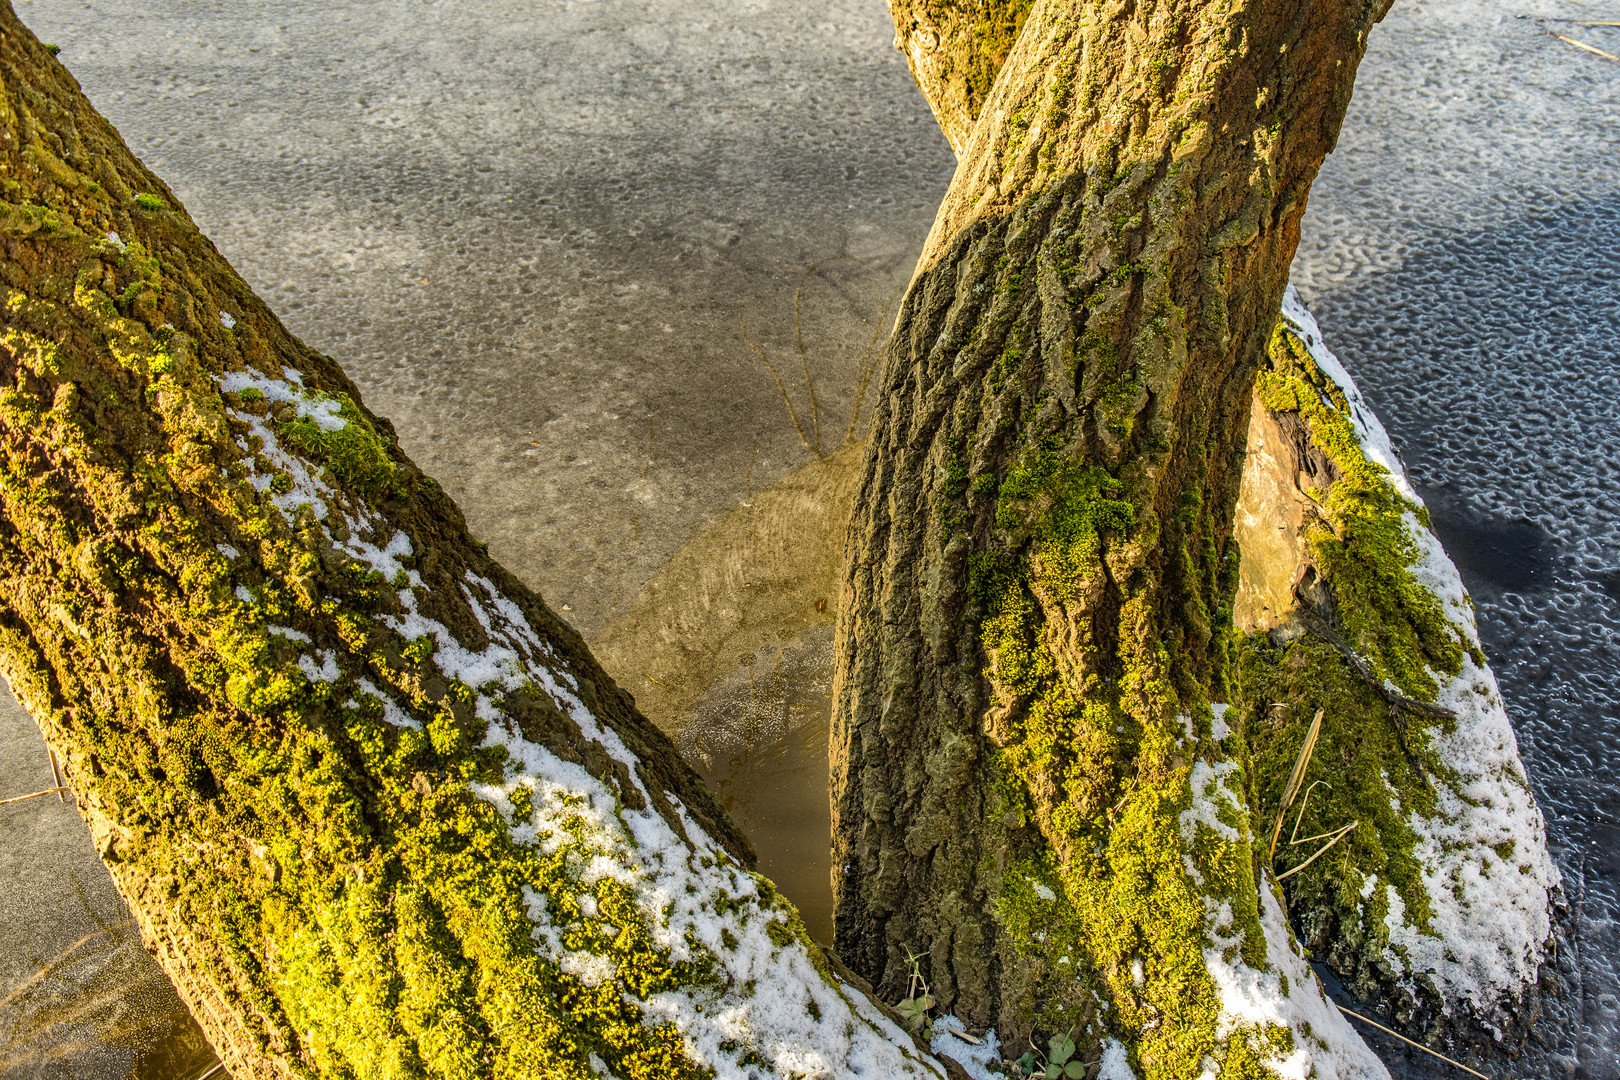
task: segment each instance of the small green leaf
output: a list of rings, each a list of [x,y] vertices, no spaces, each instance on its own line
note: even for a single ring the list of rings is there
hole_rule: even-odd
[[[931,1003],[925,998],[908,998],[897,1004],[897,1010],[901,1015],[910,1029],[917,1030],[928,1020],[927,1012]]]
[[[1044,1074],[1048,1080],[1059,1080],[1062,1075],[1062,1067],[1054,1062],[1048,1062],[1045,1068]]]
[[[1065,1067],[1064,1075],[1071,1080],[1080,1080],[1084,1075],[1085,1071],[1085,1067],[1084,1063],[1078,1060],[1070,1060]]]
[[[1061,1065],[1068,1061],[1074,1055],[1076,1047],[1071,1038],[1066,1034],[1054,1035],[1049,1041],[1050,1061],[1055,1064]]]

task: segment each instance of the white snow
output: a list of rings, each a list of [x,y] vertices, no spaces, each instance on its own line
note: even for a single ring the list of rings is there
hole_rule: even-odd
[[[929,1045],[936,1055],[947,1056],[955,1060],[973,1080],[1004,1080],[1004,1073],[991,1071],[988,1066],[1000,1060],[1000,1044],[995,1031],[990,1031],[977,1043],[958,1037],[956,1033],[965,1031],[965,1026],[960,1019],[951,1014],[936,1019],[933,1024],[933,1036]]]
[[[117,233],[113,231],[109,231],[106,235],[106,241],[120,252],[125,251],[127,246],[121,239]]]
[[[1293,940],[1274,884],[1266,872],[1260,887],[1260,923],[1265,940],[1268,969],[1261,972],[1247,965],[1236,947],[1242,942],[1243,932],[1227,937],[1212,933],[1213,945],[1204,947],[1205,968],[1216,987],[1221,1006],[1218,1034],[1223,1038],[1248,1025],[1279,1025],[1291,1030],[1294,1047],[1289,1053],[1262,1062],[1285,1080],[1388,1080],[1388,1071],[1327,997],[1319,981]]]
[[[232,315],[222,310],[218,312],[222,326],[228,330],[232,330],[236,324],[237,320]]]
[[[357,686],[363,691],[382,705],[385,721],[395,726],[418,730],[422,729],[421,723],[410,716],[390,697],[385,694],[365,677],[360,677],[355,680]]]
[[[215,377],[221,390],[238,393],[249,388],[259,391],[267,399],[274,402],[286,402],[293,405],[298,415],[314,420],[325,431],[338,431],[348,422],[339,415],[341,403],[334,398],[304,390],[301,385],[264,375],[251,369],[244,369]],[[230,317],[221,312],[222,321]],[[232,318],[226,328],[235,324]]]
[[[1240,829],[1222,820],[1220,815],[1223,808],[1227,808],[1230,816],[1237,802],[1225,785],[1226,780],[1238,772],[1239,766],[1235,761],[1219,761],[1212,765],[1199,758],[1194,764],[1189,779],[1192,798],[1191,806],[1178,815],[1179,831],[1185,845],[1182,856],[1184,867],[1194,883],[1203,886],[1204,876],[1197,868],[1192,857],[1199,823],[1205,825],[1224,841],[1234,842],[1240,839]]]
[[[1550,895],[1560,880],[1547,850],[1544,821],[1531,793],[1493,671],[1466,658],[1456,677],[1431,672],[1441,687],[1436,703],[1459,716],[1453,731],[1433,728],[1434,748],[1450,774],[1433,776],[1438,805],[1433,817],[1411,812],[1408,822],[1420,838],[1415,850],[1433,915],[1426,931],[1407,922],[1395,891],[1388,887],[1390,943],[1385,959],[1410,977],[1429,975],[1448,1002],[1464,998],[1483,1013],[1504,996],[1516,996],[1533,981],[1552,929]],[[1290,286],[1282,308],[1322,371],[1339,385],[1351,407],[1352,421],[1365,456],[1388,470],[1396,490],[1416,505],[1422,505],[1381,423],[1363,399],[1346,371],[1324,344],[1318,325]],[[1448,618],[1468,643],[1479,646],[1473,608],[1456,569],[1433,533],[1410,511],[1403,522],[1418,551],[1413,577],[1439,600]]]
[[[1104,1042],[1100,1065],[1100,1069],[1097,1080],[1137,1080],[1136,1075],[1129,1065],[1128,1052],[1125,1046],[1117,1039],[1109,1038]]]
[[[297,662],[300,669],[312,683],[317,682],[334,683],[342,676],[342,672],[336,662],[335,654],[329,650],[319,650],[315,651],[321,662],[317,665],[313,656],[306,654],[299,657]]]

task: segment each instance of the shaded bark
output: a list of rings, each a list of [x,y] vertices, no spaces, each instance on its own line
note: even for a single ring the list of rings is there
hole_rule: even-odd
[[[1238,753],[1213,736],[1210,703],[1226,700],[1226,649],[1237,554],[1230,540],[1253,382],[1275,322],[1309,185],[1338,132],[1367,33],[1384,3],[1222,6],[1181,3],[1105,7],[1037,2],[970,135],[890,342],[849,545],[848,587],[841,607],[833,742],[837,945],[845,960],[892,998],[904,994],[909,956],[922,956],[940,1005],[1017,1043],[1032,1030],[1137,1031],[1132,1053],[1152,1075],[1192,1075],[1203,1053],[1236,1053],[1217,1037],[1200,951],[1211,930],[1204,899],[1255,919],[1256,871],[1246,839],[1212,856],[1177,818],[1200,798],[1190,778]]]
[[[635,1076],[740,1076],[775,1066],[826,1076],[866,1067],[889,1075],[939,1075],[900,1031],[831,970],[790,906],[752,867],[751,849],[667,740],[598,667],[580,638],[469,536],[457,506],[410,462],[337,365],[292,337],[197,229],[168,187],[141,165],[7,4],[0,7],[0,543],[0,667],[60,758],[102,858],[154,951],[233,1076]]]

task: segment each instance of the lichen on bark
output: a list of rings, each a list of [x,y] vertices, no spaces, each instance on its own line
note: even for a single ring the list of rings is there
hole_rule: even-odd
[[[910,954],[924,955],[940,1006],[1017,1044],[1033,1031],[1119,1036],[1146,1076],[1254,1075],[1297,1053],[1317,1059],[1342,1031],[1312,1028],[1284,1008],[1274,1021],[1243,1023],[1218,989],[1230,963],[1274,978],[1285,958],[1262,922],[1238,744],[1215,738],[1215,704],[1225,700],[1237,552],[1229,540],[1253,378],[1270,339],[1309,184],[1335,136],[1378,3],[1298,8],[1165,3],[1100,7],[1038,1],[974,125],[890,342],[849,543],[848,587],[840,615],[834,734],[835,882],[838,951],[885,994],[901,996]]]

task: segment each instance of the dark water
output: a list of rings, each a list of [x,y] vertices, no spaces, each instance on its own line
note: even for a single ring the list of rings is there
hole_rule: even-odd
[[[748,833],[760,857],[759,869],[797,903],[809,931],[818,941],[832,942],[830,811],[828,796],[828,733],[831,711],[831,628],[822,627],[763,650],[700,699],[680,737],[681,749],[700,771],[720,802]]]

